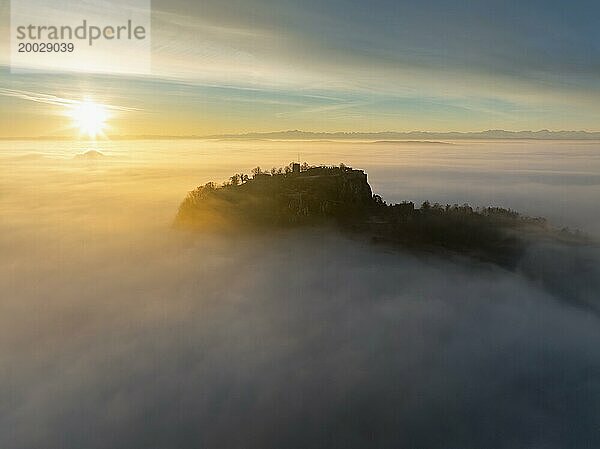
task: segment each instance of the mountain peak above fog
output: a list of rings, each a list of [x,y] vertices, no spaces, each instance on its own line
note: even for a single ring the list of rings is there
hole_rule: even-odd
[[[581,235],[564,230],[559,231],[548,226],[545,219],[525,217],[512,210],[496,207],[474,208],[466,204],[442,205],[425,202],[419,207],[409,200],[398,204],[387,204],[381,196],[373,194],[364,171],[345,166],[312,166],[293,163],[288,166],[266,172],[256,166],[252,175],[236,174],[221,186],[211,182],[190,192],[181,205],[176,220],[179,225],[203,231],[258,231],[326,225],[356,235],[366,236],[372,241],[417,250],[448,252],[465,255],[495,263],[503,267],[514,268],[532,240],[542,238],[554,241],[567,241],[574,244],[584,242]]]

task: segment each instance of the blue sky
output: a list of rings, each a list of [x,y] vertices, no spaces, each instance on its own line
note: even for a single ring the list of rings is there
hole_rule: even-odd
[[[600,3],[589,1],[426,1],[286,0],[244,0],[224,1],[154,0],[152,31],[153,63],[152,76],[99,76],[80,74],[11,75],[5,50],[0,80],[5,92],[0,97],[0,134],[21,133],[59,133],[62,128],[60,114],[47,118],[56,111],[56,105],[31,101],[31,95],[14,95],[14,91],[76,99],[90,95],[101,101],[137,111],[124,114],[120,127],[115,122],[115,132],[135,134],[206,134],[222,132],[264,131],[297,128],[319,131],[433,130],[530,129],[599,129],[600,117]],[[8,6],[2,8],[4,29],[8,23]],[[46,123],[31,124],[38,117],[47,117]]]

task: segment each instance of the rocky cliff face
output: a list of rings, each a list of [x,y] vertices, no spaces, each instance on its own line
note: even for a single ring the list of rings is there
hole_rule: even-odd
[[[319,222],[328,220],[345,221],[364,215],[366,210],[373,205],[373,196],[365,172],[345,167],[314,167],[298,173],[274,174],[259,174],[240,185],[231,185],[220,188],[204,186],[191,193],[181,206],[178,219],[185,222],[200,222],[210,214],[216,214],[228,217],[236,223],[257,224],[288,225]]]
[[[281,201],[287,204],[287,208],[295,219],[325,217],[341,219],[349,215],[355,215],[371,205],[372,201],[372,192],[367,180],[367,175],[362,171],[335,167],[337,168],[314,168],[285,178],[278,191]]]

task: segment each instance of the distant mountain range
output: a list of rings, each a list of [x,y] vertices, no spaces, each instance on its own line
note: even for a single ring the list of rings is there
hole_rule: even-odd
[[[423,131],[401,132],[375,132],[371,133],[355,132],[311,132],[295,130],[290,131],[236,134],[213,135],[202,137],[209,139],[237,139],[241,140],[254,139],[301,140],[349,140],[353,139],[360,140],[432,140],[489,139],[524,139],[547,140],[600,140],[600,132],[574,131],[551,131],[547,130],[531,131],[520,131],[490,130],[478,132],[429,132]]]
[[[545,140],[600,140],[600,132],[576,131],[552,131],[548,130],[530,131],[519,131],[491,130],[476,132],[432,132],[422,131],[400,132],[387,131],[366,133],[362,132],[314,132],[295,130],[273,132],[255,132],[235,134],[195,135],[114,135],[110,136],[110,140],[152,140],[197,139],[224,140],[362,140],[384,142],[411,141],[432,141],[429,143],[441,143],[434,140],[470,140],[510,139]],[[72,137],[64,136],[41,136],[37,137],[0,137],[0,140],[72,140]]]

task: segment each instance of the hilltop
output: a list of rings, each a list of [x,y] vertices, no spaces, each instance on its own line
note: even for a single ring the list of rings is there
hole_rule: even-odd
[[[181,206],[178,215],[179,222],[206,225],[215,220],[233,223],[243,223],[246,227],[260,225],[288,227],[305,224],[314,224],[332,221],[349,223],[363,220],[368,214],[373,205],[373,195],[364,172],[343,166],[333,167],[311,167],[292,164],[287,167],[267,173],[258,168],[254,169],[251,177],[241,174],[233,175],[228,182],[219,188],[213,183],[209,183],[191,192]]]
[[[420,250],[434,251],[445,250],[493,262],[506,267],[513,267],[532,238],[549,238],[575,244],[584,240],[580,235],[569,231],[552,229],[543,218],[525,217],[514,211],[498,207],[474,208],[468,205],[442,205],[425,202],[418,207],[410,201],[389,205],[379,195],[373,194],[365,172],[344,165],[312,167],[293,163],[286,167],[265,172],[258,167],[254,169],[252,175],[236,174],[221,186],[209,183],[190,192],[180,206],[175,223],[183,227],[206,230],[262,230],[327,225],[355,234],[366,236],[374,242]]]

